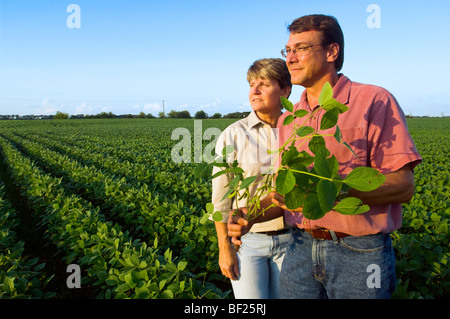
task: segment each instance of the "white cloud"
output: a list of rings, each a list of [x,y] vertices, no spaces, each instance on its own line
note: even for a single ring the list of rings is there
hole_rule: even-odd
[[[153,113],[162,111],[162,106],[158,103],[153,103],[149,104],[145,104],[143,108],[145,113]]]
[[[216,98],[213,102],[205,104],[200,106],[200,108],[206,108],[218,106],[218,105],[222,103],[221,102],[220,98]]]
[[[148,103],[142,106],[139,104],[134,105],[133,108],[133,109],[137,111],[141,111],[145,113],[153,113],[153,115],[163,110],[162,105],[159,103]]]
[[[37,107],[35,111],[35,114],[43,115],[47,115],[56,114],[57,111],[62,111],[61,108],[65,106],[63,104],[59,106],[55,105],[52,100],[49,100],[46,96],[41,103],[40,107]]]
[[[87,102],[82,102],[80,105],[76,106],[75,111],[76,114],[93,114],[94,112],[94,108],[92,104],[93,103]]]
[[[101,112],[109,112],[111,108],[99,105],[93,105],[92,102],[86,101],[84,102],[83,102],[79,105],[75,107],[75,113],[73,114],[81,114],[90,115],[97,114]]]

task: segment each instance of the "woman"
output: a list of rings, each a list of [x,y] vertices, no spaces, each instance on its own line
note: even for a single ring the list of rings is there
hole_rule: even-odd
[[[237,253],[234,249],[227,234],[227,221],[230,210],[240,207],[247,207],[247,201],[227,198],[221,201],[226,191],[230,176],[222,175],[213,179],[212,201],[215,211],[222,212],[222,222],[215,222],[218,239],[219,251],[219,265],[223,274],[232,280],[233,291],[236,299],[274,299],[279,297],[279,276],[285,252],[290,235],[282,217],[265,223],[255,224],[247,234],[242,237],[242,244]],[[250,85],[249,98],[252,111],[247,117],[232,124],[221,134],[216,145],[216,154],[221,155],[224,147],[228,145],[234,145],[233,160],[237,160],[245,172],[245,177],[263,174],[272,166],[271,157],[267,150],[276,149],[276,125],[282,109],[280,96],[289,97],[292,85],[289,72],[284,61],[280,59],[262,59],[254,62],[247,72],[247,79]],[[256,190],[256,186],[250,188],[250,196],[254,194]],[[220,169],[214,168],[213,175]]]

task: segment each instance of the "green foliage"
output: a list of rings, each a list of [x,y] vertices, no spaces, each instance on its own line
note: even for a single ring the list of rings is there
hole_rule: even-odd
[[[291,135],[278,150],[271,151],[281,157],[281,165],[273,175],[262,175],[262,180],[255,182],[258,176],[252,176],[244,179],[244,171],[240,170],[237,162],[227,165],[221,160],[211,163],[201,163],[195,170],[196,177],[204,177],[214,165],[221,168],[221,172],[217,173],[213,178],[223,174],[227,174],[232,177],[228,185],[229,189],[225,196],[232,197],[238,196],[247,198],[249,212],[246,218],[254,219],[266,210],[260,210],[260,199],[265,195],[273,191],[285,196],[287,207],[292,210],[302,207],[304,216],[310,219],[319,219],[332,210],[345,215],[363,214],[369,210],[369,205],[363,205],[361,200],[354,198],[346,198],[341,202],[341,190],[351,188],[361,191],[370,191],[376,189],[384,183],[386,177],[377,170],[369,167],[356,167],[344,179],[338,174],[339,166],[335,156],[331,154],[327,147],[321,131],[330,129],[336,126],[334,136],[337,143],[341,143],[350,148],[343,140],[337,123],[339,115],[347,111],[348,107],[334,99],[331,85],[327,82],[322,89],[319,99],[319,107],[310,113],[305,110],[294,110],[294,106],[288,99],[281,97],[282,105],[290,114],[285,117],[283,125],[294,123]],[[297,118],[310,118],[320,110],[325,111],[321,121],[320,127],[317,131],[312,127],[294,122]],[[296,142],[303,144],[307,143],[312,155],[303,151],[299,152],[296,147]],[[254,197],[250,198],[248,188],[254,182],[259,185]]]
[[[190,112],[186,110],[180,111],[171,110],[168,114],[168,117],[171,118],[191,118]]]
[[[214,236],[214,228],[202,221],[206,199],[212,196],[207,183],[199,183],[193,176],[193,166],[172,163],[169,149],[175,144],[170,139],[170,127],[157,126],[165,120],[140,120],[116,121],[105,119],[108,129],[90,120],[67,121],[68,125],[60,126],[60,122],[36,123],[38,130],[20,127],[14,133],[10,131],[0,131],[0,145],[4,159],[12,174],[11,178],[28,200],[32,210],[41,218],[40,227],[46,229],[47,240],[58,247],[65,263],[77,263],[83,271],[82,286],[87,286],[101,298],[224,298],[230,293],[229,283],[225,283],[219,274],[217,241]],[[123,123],[122,134],[117,134],[117,123]],[[147,121],[153,121],[157,128],[149,126]],[[144,131],[136,132],[137,125]],[[66,134],[59,133],[61,128]],[[149,131],[153,137],[149,140]]]
[[[59,111],[57,111],[56,115],[53,117],[56,119],[68,119],[69,116],[68,113],[64,113]]]
[[[214,227],[205,212],[214,213],[210,205],[211,189],[209,178],[194,178],[194,164],[176,164],[171,161],[170,150],[176,142],[170,140],[172,129],[185,126],[192,133],[195,120],[168,121],[163,119],[69,119],[64,121],[53,120],[31,121],[0,121],[0,155],[8,167],[11,179],[29,203],[47,237],[45,241],[54,243],[58,248],[63,264],[78,263],[82,269],[81,286],[101,298],[221,298],[230,296],[231,285],[221,274],[218,265],[218,250]],[[409,129],[424,162],[415,169],[416,193],[410,203],[403,205],[403,226],[392,235],[396,258],[398,283],[394,298],[449,298],[449,241],[448,232],[450,209],[450,167],[448,163],[450,118],[408,118]],[[0,229],[0,298],[60,298],[52,292],[47,292],[57,279],[42,259],[25,258],[23,250],[27,243],[19,241],[14,231],[22,226],[11,204],[4,197]],[[306,171],[317,155],[304,152],[286,154],[292,145],[287,145],[283,157],[285,166],[296,156],[298,163],[290,164],[291,170]],[[290,198],[293,207],[303,205],[306,196],[300,187],[295,188],[285,196],[286,204]],[[215,127],[223,130],[236,119],[204,120],[202,128]],[[311,175],[293,172],[298,185],[314,179]],[[311,136],[314,132],[311,127],[298,128],[297,138]],[[333,172],[332,155],[328,154],[324,171]],[[334,136],[337,142],[345,144],[337,127]],[[333,188],[326,182],[317,189]],[[297,110],[293,114],[300,118],[303,114]]]
[[[197,111],[194,116],[195,119],[204,119],[208,118],[208,116],[205,111],[201,110],[199,111]]]
[[[47,276],[45,270],[45,263],[40,263],[38,258],[29,258],[24,255],[24,242],[18,239],[14,230],[19,226],[20,222],[16,216],[16,212],[5,198],[4,186],[0,180],[0,299],[7,299],[51,298],[56,294],[52,292],[45,292],[44,289],[51,280],[53,276]]]
[[[392,234],[394,248],[396,252],[398,285],[397,290],[394,295],[395,298],[450,298],[450,270],[449,263],[450,253],[449,249],[450,243],[448,234],[450,215],[450,169],[447,155],[450,150],[449,140],[450,128],[450,118],[425,118],[421,119],[408,119],[408,125],[416,146],[424,161],[415,168],[415,181],[416,189],[415,194],[409,203],[403,205],[403,224],[401,228]]]

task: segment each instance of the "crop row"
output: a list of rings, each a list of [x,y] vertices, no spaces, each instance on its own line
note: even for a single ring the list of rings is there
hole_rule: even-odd
[[[202,209],[198,206],[187,206],[181,199],[174,203],[167,202],[162,196],[151,192],[146,183],[127,183],[124,178],[120,179],[110,176],[94,166],[82,165],[67,156],[51,150],[38,143],[17,136],[12,138],[27,155],[32,158],[47,170],[58,177],[62,177],[62,181],[66,188],[73,190],[91,202],[96,204],[102,211],[108,213],[107,217],[117,221],[128,228],[133,236],[152,243],[156,237],[162,250],[169,248],[179,257],[187,260],[192,271],[199,272],[206,270],[210,273],[216,266],[214,260],[216,243],[212,227],[205,227],[200,224],[201,214],[196,213]],[[187,188],[188,184],[183,185]]]
[[[1,146],[5,161],[9,167],[13,180],[23,192],[34,212],[40,216],[41,224],[46,227],[46,236],[49,241],[53,242],[60,251],[63,259],[67,264],[74,263],[78,264],[85,274],[82,280],[82,285],[91,285],[96,288],[99,297],[130,298],[162,298],[185,297],[194,298],[214,294],[207,285],[202,285],[196,276],[186,270],[187,262],[177,257],[173,259],[171,249],[166,249],[163,255],[159,254],[158,240],[155,239],[152,247],[139,240],[134,240],[127,232],[123,232],[120,225],[111,223],[100,211],[98,207],[94,207],[91,203],[73,193],[68,194],[62,183],[62,179],[47,174],[30,159],[23,155],[9,142],[4,138],[0,138]]]
[[[191,171],[184,169],[180,169],[179,165],[175,165],[170,159],[165,161],[161,153],[158,158],[159,162],[152,156],[142,153],[141,157],[131,160],[122,157],[122,152],[117,153],[114,146],[101,144],[93,141],[74,142],[73,138],[61,137],[56,141],[51,137],[47,137],[36,134],[30,134],[26,135],[22,134],[21,137],[33,141],[67,157],[81,164],[100,171],[114,179],[119,179],[124,178],[129,183],[134,183],[138,187],[145,184],[154,196],[159,195],[164,198],[165,202],[177,203],[180,199],[186,205],[191,205],[200,211],[204,207],[204,203],[209,200],[211,193],[208,187],[204,184],[200,184]]]
[[[397,277],[400,278],[396,293],[396,297],[409,298],[447,298],[450,294],[450,269],[449,264],[450,254],[449,250],[450,244],[448,233],[450,218],[450,169],[448,158],[450,147],[448,137],[449,132],[448,119],[410,119],[409,126],[417,148],[424,161],[415,168],[415,176],[416,192],[410,202],[403,205],[403,225],[397,232],[393,233],[393,242],[397,259]]]
[[[23,198],[30,202],[36,218],[46,231],[46,241],[55,245],[60,253],[55,259],[63,258],[63,264],[76,263],[83,269],[82,285],[100,297],[196,298],[201,297],[223,297],[227,294],[217,288],[230,289],[229,282],[225,280],[217,266],[218,252],[213,223],[202,224],[203,210],[211,195],[211,184],[206,180],[196,180],[193,175],[194,164],[172,162],[170,151],[177,141],[171,140],[171,132],[178,127],[186,128],[193,134],[194,120],[108,120],[28,121],[4,121],[0,123],[1,156],[5,158],[11,172],[23,172],[12,176],[16,189],[23,192]],[[412,200],[403,206],[403,227],[392,234],[396,258],[398,284],[394,298],[449,298],[450,288],[448,260],[450,256],[448,231],[450,212],[450,166],[447,159],[450,148],[448,137],[450,133],[449,119],[407,119],[415,143],[424,160],[415,170],[416,192]],[[230,122],[223,120],[203,120],[203,129],[210,127],[225,128]],[[23,224],[14,213],[9,213],[7,218],[10,232]],[[13,242],[1,244],[12,252],[18,239],[15,235]],[[144,268],[148,278],[139,278]],[[22,212],[15,200],[15,211]],[[50,281],[60,280],[56,274]],[[13,280],[18,285],[20,276]],[[28,260],[22,256],[23,264]],[[41,258],[34,267],[42,263]],[[4,156],[8,151],[9,159]]]
[[[15,231],[19,225],[20,221],[17,216],[17,212],[13,209],[11,204],[5,198],[5,187],[0,180],[0,299],[9,298],[50,298],[54,296],[55,292],[44,292],[44,289],[53,276],[47,276],[45,269],[45,263],[39,262],[39,258],[27,258],[24,254],[24,247],[25,243],[19,239]]]

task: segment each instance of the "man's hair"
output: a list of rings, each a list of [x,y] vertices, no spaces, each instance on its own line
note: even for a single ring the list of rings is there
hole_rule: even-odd
[[[276,80],[282,89],[287,87],[292,88],[291,77],[285,61],[283,59],[275,58],[264,59],[256,60],[250,67],[247,73],[247,80],[249,83],[254,79],[261,78],[267,80]]]
[[[335,62],[336,71],[340,71],[342,68],[344,60],[344,38],[342,30],[336,18],[332,16],[322,15],[308,15],[299,18],[293,21],[288,27],[289,33],[299,33],[309,31],[322,31],[322,43],[326,44],[337,43],[339,46],[339,54]]]

